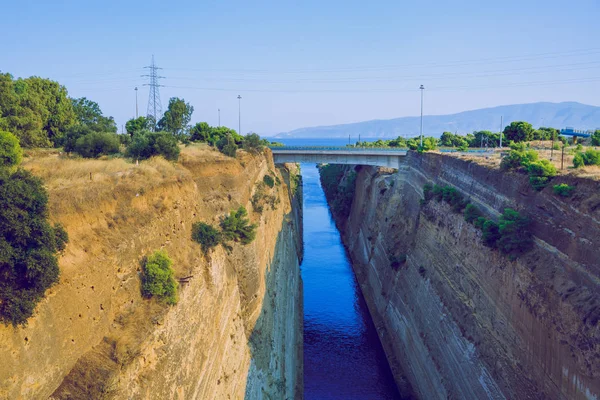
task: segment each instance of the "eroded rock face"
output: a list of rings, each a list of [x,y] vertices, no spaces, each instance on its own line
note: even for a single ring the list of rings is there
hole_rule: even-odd
[[[241,152],[236,160],[208,150],[183,150],[179,164],[125,166],[126,170],[90,173],[90,181],[67,185],[52,180],[52,173],[44,177],[49,187],[51,217],[64,225],[70,235],[70,242],[61,260],[61,280],[39,305],[34,316],[24,328],[0,327],[0,398],[55,399],[87,398],[150,399],[238,399],[257,394],[274,398],[294,398],[302,395],[302,299],[299,260],[301,256],[301,216],[297,210],[299,191],[294,196],[289,189],[291,167],[276,169],[269,153],[252,155]],[[246,247],[236,243],[230,252],[219,246],[206,256],[191,238],[191,225],[198,220],[218,224],[218,217],[241,205],[247,207],[252,221],[258,224],[256,240]],[[142,298],[140,292],[140,258],[157,249],[165,249],[173,260],[177,278],[181,278],[178,304],[170,308]],[[259,213],[253,211],[250,199],[267,172],[280,180],[271,191],[278,202]],[[35,160],[25,166],[35,172],[38,167]],[[82,161],[81,168],[93,167]]]
[[[554,196],[549,188],[540,193],[532,191],[525,176],[506,174],[457,159],[434,154],[419,155],[410,153],[403,168],[395,173],[370,167],[357,167],[356,192],[348,219],[338,221],[356,273],[396,377],[406,376],[420,398],[503,399],[595,399],[600,397],[600,216],[600,194],[598,183],[570,178],[569,183],[577,186],[575,198],[566,200]],[[431,202],[420,205],[424,183],[452,185],[491,216],[500,214],[506,206],[520,210],[533,218],[532,228],[536,239],[533,250],[513,261],[506,256],[483,245],[480,232],[444,203]]]

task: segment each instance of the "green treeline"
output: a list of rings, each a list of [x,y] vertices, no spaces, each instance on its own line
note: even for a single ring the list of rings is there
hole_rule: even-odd
[[[426,184],[423,188],[424,199],[422,199],[422,204],[426,204],[430,200],[434,199],[439,202],[445,201],[451,206],[453,211],[457,213],[462,213],[466,221],[472,224],[477,228],[482,231],[482,239],[485,245],[497,249],[513,258],[531,249],[533,245],[533,239],[529,228],[530,224],[529,218],[510,208],[506,208],[503,213],[497,221],[484,217],[482,212],[474,205],[466,200],[462,194],[454,187]]]

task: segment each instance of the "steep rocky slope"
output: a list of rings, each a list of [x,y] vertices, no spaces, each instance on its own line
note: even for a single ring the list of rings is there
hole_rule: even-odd
[[[60,160],[55,156],[27,160],[24,166],[44,178],[49,191],[51,218],[64,225],[70,235],[70,243],[60,260],[61,282],[52,288],[25,328],[0,327],[0,398],[53,399],[89,398],[204,399],[210,398],[231,399],[268,397],[293,398],[302,394],[302,338],[301,281],[299,273],[301,215],[291,207],[300,200],[289,189],[291,175],[297,174],[293,167],[276,169],[269,151],[255,155],[239,152],[237,161],[204,147],[185,148],[177,165],[157,158],[135,165],[119,160],[90,161]],[[203,221],[218,225],[218,217],[240,205],[248,209],[252,221],[258,224],[256,240],[248,246],[234,245],[230,253],[220,246],[205,256],[191,237],[192,222]],[[174,261],[177,278],[181,278],[178,304],[170,308],[140,295],[140,259],[157,249],[165,249]],[[281,183],[270,190],[277,200],[274,209],[267,207],[260,213],[252,211],[250,199],[267,173],[277,177]]]
[[[353,265],[396,377],[406,376],[422,399],[597,399],[600,395],[600,195],[598,183],[574,178],[564,178],[577,187],[572,199],[557,198],[549,187],[539,194],[532,190],[525,176],[505,173],[461,160],[437,154],[420,155],[410,152],[402,169],[396,172],[368,167],[357,167],[355,192],[348,218],[334,213],[352,259]],[[489,216],[496,217],[508,206],[531,216],[535,242],[534,249],[514,260],[482,244],[481,232],[443,202],[420,203],[426,182],[454,186]],[[354,167],[347,167],[341,182],[354,172]],[[329,190],[328,197],[332,200],[336,194]]]

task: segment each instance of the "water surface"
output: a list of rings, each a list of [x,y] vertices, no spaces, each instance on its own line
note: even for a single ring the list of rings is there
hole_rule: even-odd
[[[376,400],[381,399],[400,399],[390,370],[365,302],[358,286],[338,231],[331,217],[325,197],[319,181],[318,171],[314,164],[302,164],[304,206],[304,259],[301,267],[304,289],[304,392],[306,400],[353,399]]]

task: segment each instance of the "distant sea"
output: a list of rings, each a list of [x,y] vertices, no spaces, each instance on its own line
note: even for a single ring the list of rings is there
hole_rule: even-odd
[[[282,143],[287,146],[344,146],[349,144],[348,138],[285,138],[269,137],[265,137],[267,140]],[[358,138],[350,139],[352,140],[351,144],[358,142]],[[377,140],[372,138],[370,139],[364,139],[367,140]]]

